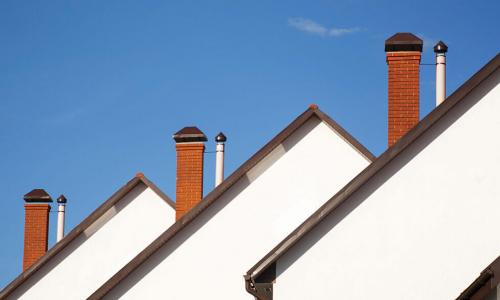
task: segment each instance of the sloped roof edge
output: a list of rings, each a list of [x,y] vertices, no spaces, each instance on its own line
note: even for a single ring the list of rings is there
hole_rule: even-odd
[[[175,223],[171,226],[124,267],[92,294],[88,299],[100,299],[110,291],[130,273],[138,267],[180,231],[194,220],[195,218],[209,207],[227,190],[231,187],[241,178],[302,125],[312,117],[315,116],[328,125],[336,132],[343,137],[344,140],[351,145],[368,160],[371,162],[375,159],[374,155],[332,119],[324,113],[315,105],[311,105],[308,109],[301,114],[284,129],[251,157],[211,192],[198,204],[194,207]]]
[[[148,187],[152,189],[156,194],[170,206],[174,209],[175,209],[175,202],[170,198],[160,189],[151,181],[145,176],[141,173],[140,172],[140,176],[135,176],[137,177]]]
[[[499,68],[500,64],[500,54],[498,54],[471,77],[442,103],[424,118],[418,124],[391,147],[378,157],[373,163],[368,166],[306,220],[281,242],[248,271],[245,277],[247,282],[253,281],[270,267],[285,253],[290,249],[304,236],[309,232],[327,216],[335,210],[340,204],[349,199],[352,194],[359,189],[390,162],[407,148],[425,132],[441,119],[449,111],[456,105],[462,101],[465,97]]]
[[[28,279],[68,245],[78,236],[107,211],[122,199],[129,192],[139,184],[142,183],[153,190],[156,194],[170,206],[175,210],[175,203],[152,182],[141,173],[140,173],[129,181],[112,195],[86,218],[72,230],[60,241],[51,248],[29,268],[23,272],[4,288],[0,293],[0,300],[6,297],[10,294],[18,287]]]
[[[482,299],[486,299],[487,294],[492,290],[495,289],[498,284],[500,284],[500,255],[485,269],[481,273],[479,277],[468,287],[461,293],[457,300]]]

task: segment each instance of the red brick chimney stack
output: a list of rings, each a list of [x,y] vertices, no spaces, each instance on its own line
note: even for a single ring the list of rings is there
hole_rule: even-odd
[[[35,189],[24,196],[25,206],[24,250],[23,263],[23,272],[27,269],[48,251],[48,236],[49,214],[51,207],[49,203],[53,201],[50,196],[44,189]]]
[[[423,44],[421,39],[410,33],[397,33],[385,41],[386,60],[388,67],[388,146],[390,147],[419,122],[419,69]]]
[[[176,220],[180,219],[188,211],[202,200],[203,194],[203,171],[204,153],[205,147],[204,142],[208,140],[204,133],[195,127],[186,127],[174,134],[173,138],[176,142],[177,161],[176,194]]]

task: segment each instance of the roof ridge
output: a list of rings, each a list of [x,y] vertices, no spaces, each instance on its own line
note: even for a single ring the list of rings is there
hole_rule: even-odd
[[[151,181],[141,172],[140,172],[136,174],[136,178],[137,178],[143,183],[150,188],[163,200],[169,205],[173,208],[175,209],[175,202],[169,197],[155,184]]]

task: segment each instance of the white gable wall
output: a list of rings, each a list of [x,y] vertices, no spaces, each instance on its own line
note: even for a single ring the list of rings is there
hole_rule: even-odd
[[[389,165],[315,229],[288,252],[277,262],[277,277],[274,286],[274,299],[455,299],[500,253],[500,86],[500,72],[498,71],[467,97],[475,98],[470,100],[484,98],[467,111],[465,102],[448,113],[444,119]]]
[[[39,270],[26,282],[17,289],[7,299],[82,299],[89,295],[114,274],[175,221],[175,210],[146,185],[140,183],[114,206],[83,233],[69,244],[66,248]]]
[[[180,299],[253,299],[244,289],[243,274],[255,261],[269,250],[295,227],[369,163],[359,152],[349,145],[326,124],[313,117],[244,177],[227,191],[207,210],[200,215],[189,225],[181,231],[146,262],[108,294],[106,298],[113,299],[121,296],[125,299],[155,299],[161,297],[173,300]]]

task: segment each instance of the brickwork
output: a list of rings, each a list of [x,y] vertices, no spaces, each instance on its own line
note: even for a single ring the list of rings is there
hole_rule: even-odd
[[[47,252],[48,242],[48,231],[49,219],[50,205],[46,203],[40,204],[25,204],[25,221],[24,244],[23,271],[27,269]]]
[[[388,68],[388,147],[392,146],[396,142],[419,122],[419,68],[421,57],[421,52],[417,51],[408,51],[404,52],[387,52],[386,57]]]
[[[203,166],[205,145],[202,143],[176,143],[177,159],[177,168],[176,191],[176,220],[180,218],[193,207],[200,202],[203,196]]]

